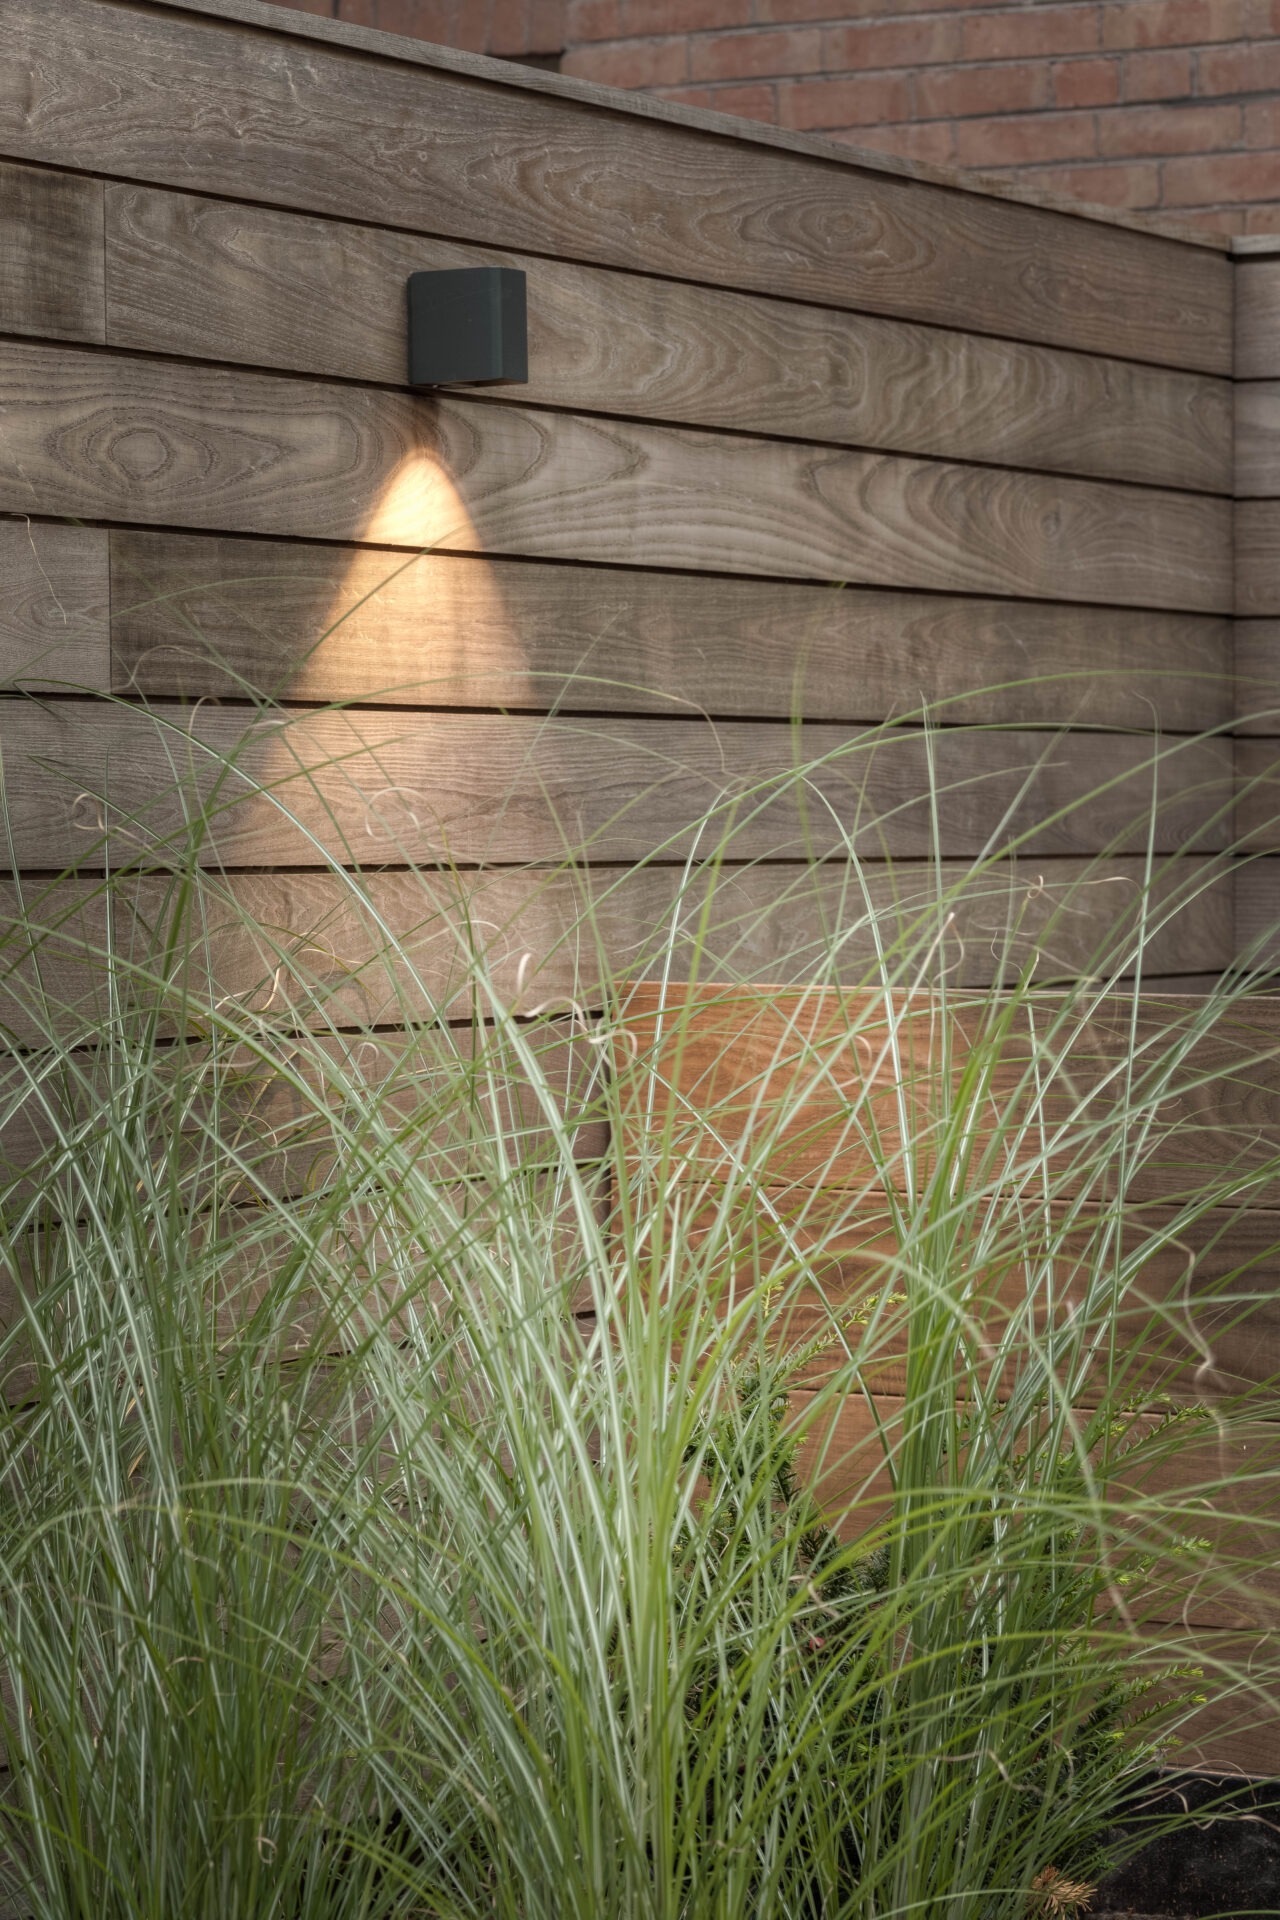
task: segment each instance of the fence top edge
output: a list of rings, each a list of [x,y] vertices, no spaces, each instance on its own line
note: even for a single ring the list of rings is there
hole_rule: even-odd
[[[507,60],[454,50],[404,36],[312,15],[263,0],[150,0],[148,11],[172,14],[195,14],[288,37],[325,42],[334,47],[437,70],[519,91],[537,93],[631,118],[645,118],[748,146],[762,146],[841,166],[858,173],[888,175],[935,188],[1013,204],[1228,255],[1234,251],[1231,236],[1162,215],[1151,215],[1092,205],[990,175],[929,165],[823,138],[545,71]]]

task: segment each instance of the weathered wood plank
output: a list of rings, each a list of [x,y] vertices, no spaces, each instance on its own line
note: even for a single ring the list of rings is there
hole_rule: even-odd
[[[1242,618],[1265,618],[1280,615],[1280,502],[1240,499],[1235,508],[1235,576],[1236,612]]]
[[[984,986],[1014,971],[1049,980],[1118,969],[1146,915],[1145,974],[1221,972],[1235,955],[1230,878],[1212,861],[1187,857],[1149,881],[1139,859],[1009,862],[976,874],[964,864],[869,866],[858,879],[842,862],[810,868],[778,865],[685,875],[680,868],[593,868],[590,875],[506,870],[455,876],[407,871],[350,875],[321,870],[207,878],[179,941],[195,1005],[220,998],[248,1009],[292,1005],[301,1024],[382,1027],[431,1017],[472,1018],[478,962],[498,1002],[524,1015],[547,1002],[601,1011],[613,979],[712,971],[718,976],[802,983],[824,973],[853,987],[867,983],[887,948],[913,973],[930,965],[962,986]],[[0,1025],[28,1045],[55,1031],[70,1040],[90,1037],[108,1015],[108,954],[123,981],[138,977],[159,949],[175,905],[163,879],[139,877],[113,884],[114,924],[108,930],[105,883],[84,879],[49,886],[0,884]]]
[[[1237,792],[1236,827],[1242,847],[1254,853],[1280,852],[1280,752],[1274,739],[1246,737],[1235,742]]]
[[[633,1128],[627,1151],[638,1155],[655,1127],[671,1127],[699,1177],[722,1179],[728,1153],[769,1154],[770,1181],[848,1190],[859,1204],[882,1208],[887,1187],[907,1189],[909,1153],[917,1183],[927,1178],[944,1112],[942,1075],[960,1069],[989,1009],[984,1001],[951,1000],[946,1013],[955,1068],[940,1063],[939,1008],[927,994],[909,1007],[899,998],[891,1034],[883,996],[783,989],[662,986],[638,984],[630,988],[623,1015],[629,1047],[616,1049],[624,1073],[632,1045],[675,1086],[669,1112],[646,1113],[643,1141]],[[1110,1197],[1117,1112],[1145,1114],[1145,1151],[1127,1171],[1125,1202],[1205,1195],[1209,1181],[1218,1205],[1246,1192],[1251,1205],[1280,1205],[1275,1144],[1280,1137],[1280,996],[1250,996],[1205,1025],[1203,1003],[1191,996],[1114,994],[1056,1027],[1053,996],[1023,1010],[990,1066],[990,1093],[976,1119],[966,1178],[987,1190],[1042,1185],[1043,1127],[1056,1191]]]
[[[176,1220],[169,1223],[185,1271],[204,1278],[211,1328],[223,1353],[250,1346],[265,1362],[320,1352],[343,1353],[361,1345],[375,1326],[400,1339],[431,1337],[449,1311],[439,1261],[405,1258],[421,1250],[421,1241],[401,1240],[398,1257],[387,1248],[385,1204],[372,1197],[329,1209],[304,1183],[304,1191],[272,1195],[270,1203],[235,1204],[187,1215],[179,1232]],[[548,1255],[547,1285],[569,1287],[583,1269],[584,1237],[572,1203],[554,1190],[555,1171],[539,1168],[519,1174],[514,1189],[497,1180],[473,1177],[438,1195],[439,1240],[455,1220],[469,1246],[485,1246],[514,1221],[527,1222],[536,1236],[539,1222],[553,1214],[556,1233]],[[8,1337],[8,1349],[0,1360],[0,1402],[18,1403],[40,1389],[40,1377],[28,1327],[19,1325],[34,1304],[36,1324],[52,1342],[55,1368],[68,1332],[59,1310],[58,1279],[66,1285],[65,1257],[57,1228],[18,1240],[16,1261],[0,1260],[0,1338]],[[578,1177],[596,1190],[600,1226],[607,1224],[607,1170],[596,1154],[577,1163]],[[582,1129],[586,1145],[604,1150],[599,1129]],[[78,1332],[70,1335],[83,1365],[85,1356]],[[300,1256],[310,1270],[299,1273]],[[421,1232],[421,1219],[407,1223]]]
[[[1010,1204],[1002,1225],[984,1218],[980,1263],[965,1274],[963,1241],[954,1256],[958,1314],[981,1332],[986,1360],[982,1383],[1008,1395],[1030,1358],[1027,1342],[1084,1308],[1096,1319],[1099,1299],[1086,1306],[1091,1246],[1143,1257],[1141,1278],[1128,1289],[1117,1317],[1116,1359],[1064,1346],[1076,1377],[1057,1372],[1077,1405],[1096,1406],[1109,1367],[1133,1397],[1167,1393],[1182,1401],[1228,1403],[1260,1386],[1280,1390],[1280,1218],[1273,1212],[1218,1209],[1186,1223],[1171,1208],[1131,1208],[1118,1241],[1109,1238],[1115,1223],[1104,1215],[1058,1229],[1053,1258],[1053,1315],[1048,1310],[1043,1264],[1029,1284],[1026,1211]],[[759,1303],[746,1338],[753,1342],[767,1310],[769,1347],[795,1356],[797,1382],[813,1385],[838,1378],[851,1389],[892,1396],[906,1392],[907,1305],[913,1274],[884,1210],[878,1216],[840,1192],[750,1189],[742,1194],[728,1227],[716,1215],[724,1196],[689,1185],[672,1192],[670,1213],[679,1208],[688,1251],[686,1265],[673,1284],[707,1284],[721,1295],[725,1315]],[[902,1304],[886,1309],[872,1337],[855,1317],[871,1294],[898,1293]]]
[[[1258,965],[1280,966],[1280,860],[1266,856],[1239,864],[1234,883],[1238,951],[1254,955]]]
[[[42,0],[8,0],[6,82],[0,94],[0,147],[15,157],[111,171],[114,175],[607,264],[1226,374],[1231,356],[1231,265],[1221,254],[1050,212],[771,150],[527,90],[200,19],[87,0],[64,0],[52,15]]]
[[[1268,379],[1280,377],[1280,259],[1250,259],[1236,262],[1235,376],[1237,380]]]
[[[369,1179],[417,1167],[438,1182],[510,1177],[518,1167],[544,1167],[568,1156],[597,1163],[608,1150],[608,1130],[599,1096],[599,1052],[568,1022],[547,1020],[522,1030],[524,1058],[486,1028],[301,1036],[255,1032],[255,1045],[239,1046],[228,1029],[216,1053],[203,1045],[157,1050],[152,1061],[151,1133],[140,1124],[133,1140],[168,1157],[188,1216],[218,1203],[247,1206],[339,1186],[355,1128]],[[0,1190],[12,1210],[39,1197],[49,1222],[82,1220],[98,1154],[110,1152],[119,1115],[105,1095],[108,1069],[81,1055],[77,1077],[44,1076],[38,1084],[6,1062],[4,1119],[0,1127]],[[20,1282],[9,1276],[10,1301]]]
[[[1236,429],[1236,493],[1241,499],[1274,498],[1280,495],[1280,381],[1238,382],[1235,389]]]
[[[1280,1605],[1280,1577],[1265,1561],[1277,1525],[1274,1510],[1275,1475],[1280,1464],[1280,1426],[1264,1420],[1236,1421],[1222,1441],[1186,1442],[1176,1454],[1140,1453],[1100,1477],[1101,1493],[1116,1517],[1139,1490],[1160,1500],[1170,1517],[1181,1512],[1184,1528],[1190,1531],[1190,1513],[1199,1505],[1204,1522],[1195,1529],[1215,1549],[1216,1567],[1194,1579],[1170,1561],[1155,1569],[1141,1591],[1127,1596],[1134,1620],[1149,1629],[1165,1622],[1228,1630],[1274,1625]],[[798,1471],[812,1482],[818,1504],[842,1536],[853,1541],[885,1515],[891,1488],[885,1460],[900,1448],[906,1402],[891,1396],[876,1396],[875,1418],[860,1393],[838,1400],[802,1391],[793,1396],[789,1418],[806,1436],[798,1457]],[[1239,1488],[1229,1492],[1223,1481],[1234,1470],[1240,1477]],[[1250,1575],[1245,1591],[1237,1591],[1242,1573]],[[1196,1498],[1200,1488],[1212,1493],[1212,1499]],[[946,1504],[945,1490],[939,1490],[940,1508]]]
[[[549,413],[453,397],[441,398],[16,344],[0,347],[0,405],[5,406],[11,468],[0,479],[0,509],[163,525],[820,579],[1216,612],[1231,610],[1230,501],[1210,497]]]
[[[1184,1635],[1187,1659],[1203,1672],[1206,1701],[1182,1730],[1177,1766],[1212,1773],[1244,1774],[1270,1780],[1280,1775],[1280,1693],[1275,1674],[1275,1624],[1269,1621],[1265,1634],[1244,1634],[1223,1630]]]
[[[407,358],[404,283],[411,271],[501,263],[525,269],[530,284],[530,383],[492,398],[603,413],[1228,493],[1232,487],[1231,388],[1225,380],[653,279],[225,202],[112,184],[107,187],[108,339],[115,345],[403,386]]]
[[[0,522],[0,578],[5,586],[0,601],[0,688],[19,686],[31,692],[59,686],[106,691],[110,684],[108,541],[104,531],[21,520]]]
[[[1192,732],[1231,718],[1230,623],[1219,617],[811,586],[717,577],[481,561],[467,557],[401,553],[118,530],[112,534],[112,646],[116,687],[124,692],[196,697],[254,692],[311,699],[419,706],[482,704],[510,709],[629,710],[862,721],[928,708],[939,721],[1095,725]]]
[[[83,859],[107,820],[116,860],[174,836],[184,842],[189,808],[215,806],[200,857],[233,865],[317,865],[316,838],[345,863],[542,862],[588,846],[596,860],[683,858],[695,844],[712,851],[699,822],[708,809],[737,806],[731,849],[736,858],[798,858],[856,850],[869,857],[970,856],[1021,842],[1028,855],[1140,852],[1150,827],[1153,751],[1159,754],[1157,852],[1214,851],[1223,841],[1223,824],[1208,819],[1231,789],[1231,743],[1212,739],[1153,749],[1150,739],[1124,735],[1048,735],[946,729],[932,739],[915,729],[854,735],[839,727],[647,719],[569,720],[406,713],[248,712],[231,708],[158,711],[66,701],[48,708],[16,700],[5,718],[12,837],[20,866],[56,869]]]
[[[54,171],[0,164],[0,331],[98,343],[106,339],[103,183]]]
[[[1280,620],[1242,620],[1234,622],[1234,646],[1237,732],[1274,735],[1280,732]]]
[[[738,144],[767,146],[811,158],[943,186],[951,191],[970,192],[1072,214],[1086,220],[1168,235],[1184,243],[1232,255],[1274,249],[1274,236],[1235,237],[1205,227],[1190,218],[1083,203],[1029,181],[978,176],[834,139],[829,136],[751,122],[645,93],[628,95],[625,113],[693,130]],[[507,60],[401,37],[389,48],[386,33],[315,15],[330,0],[307,0],[305,17],[294,16],[283,29],[291,34],[480,79],[618,111],[616,88],[517,62],[518,74]],[[183,10],[279,31],[283,23],[265,0],[177,0]]]

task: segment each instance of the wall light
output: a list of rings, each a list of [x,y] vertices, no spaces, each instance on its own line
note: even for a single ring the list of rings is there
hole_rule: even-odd
[[[502,266],[415,272],[408,279],[409,329],[409,386],[414,387],[466,384],[528,383],[526,273]]]

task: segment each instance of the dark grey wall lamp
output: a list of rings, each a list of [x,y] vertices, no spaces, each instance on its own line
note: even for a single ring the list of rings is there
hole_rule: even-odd
[[[526,276],[523,271],[502,266],[416,272],[408,280],[409,328],[409,386],[417,387],[464,384],[528,383]]]

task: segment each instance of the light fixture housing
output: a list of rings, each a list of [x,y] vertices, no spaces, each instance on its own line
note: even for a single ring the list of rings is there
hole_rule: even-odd
[[[497,266],[415,272],[408,281],[410,387],[528,383],[526,273],[517,269]]]

